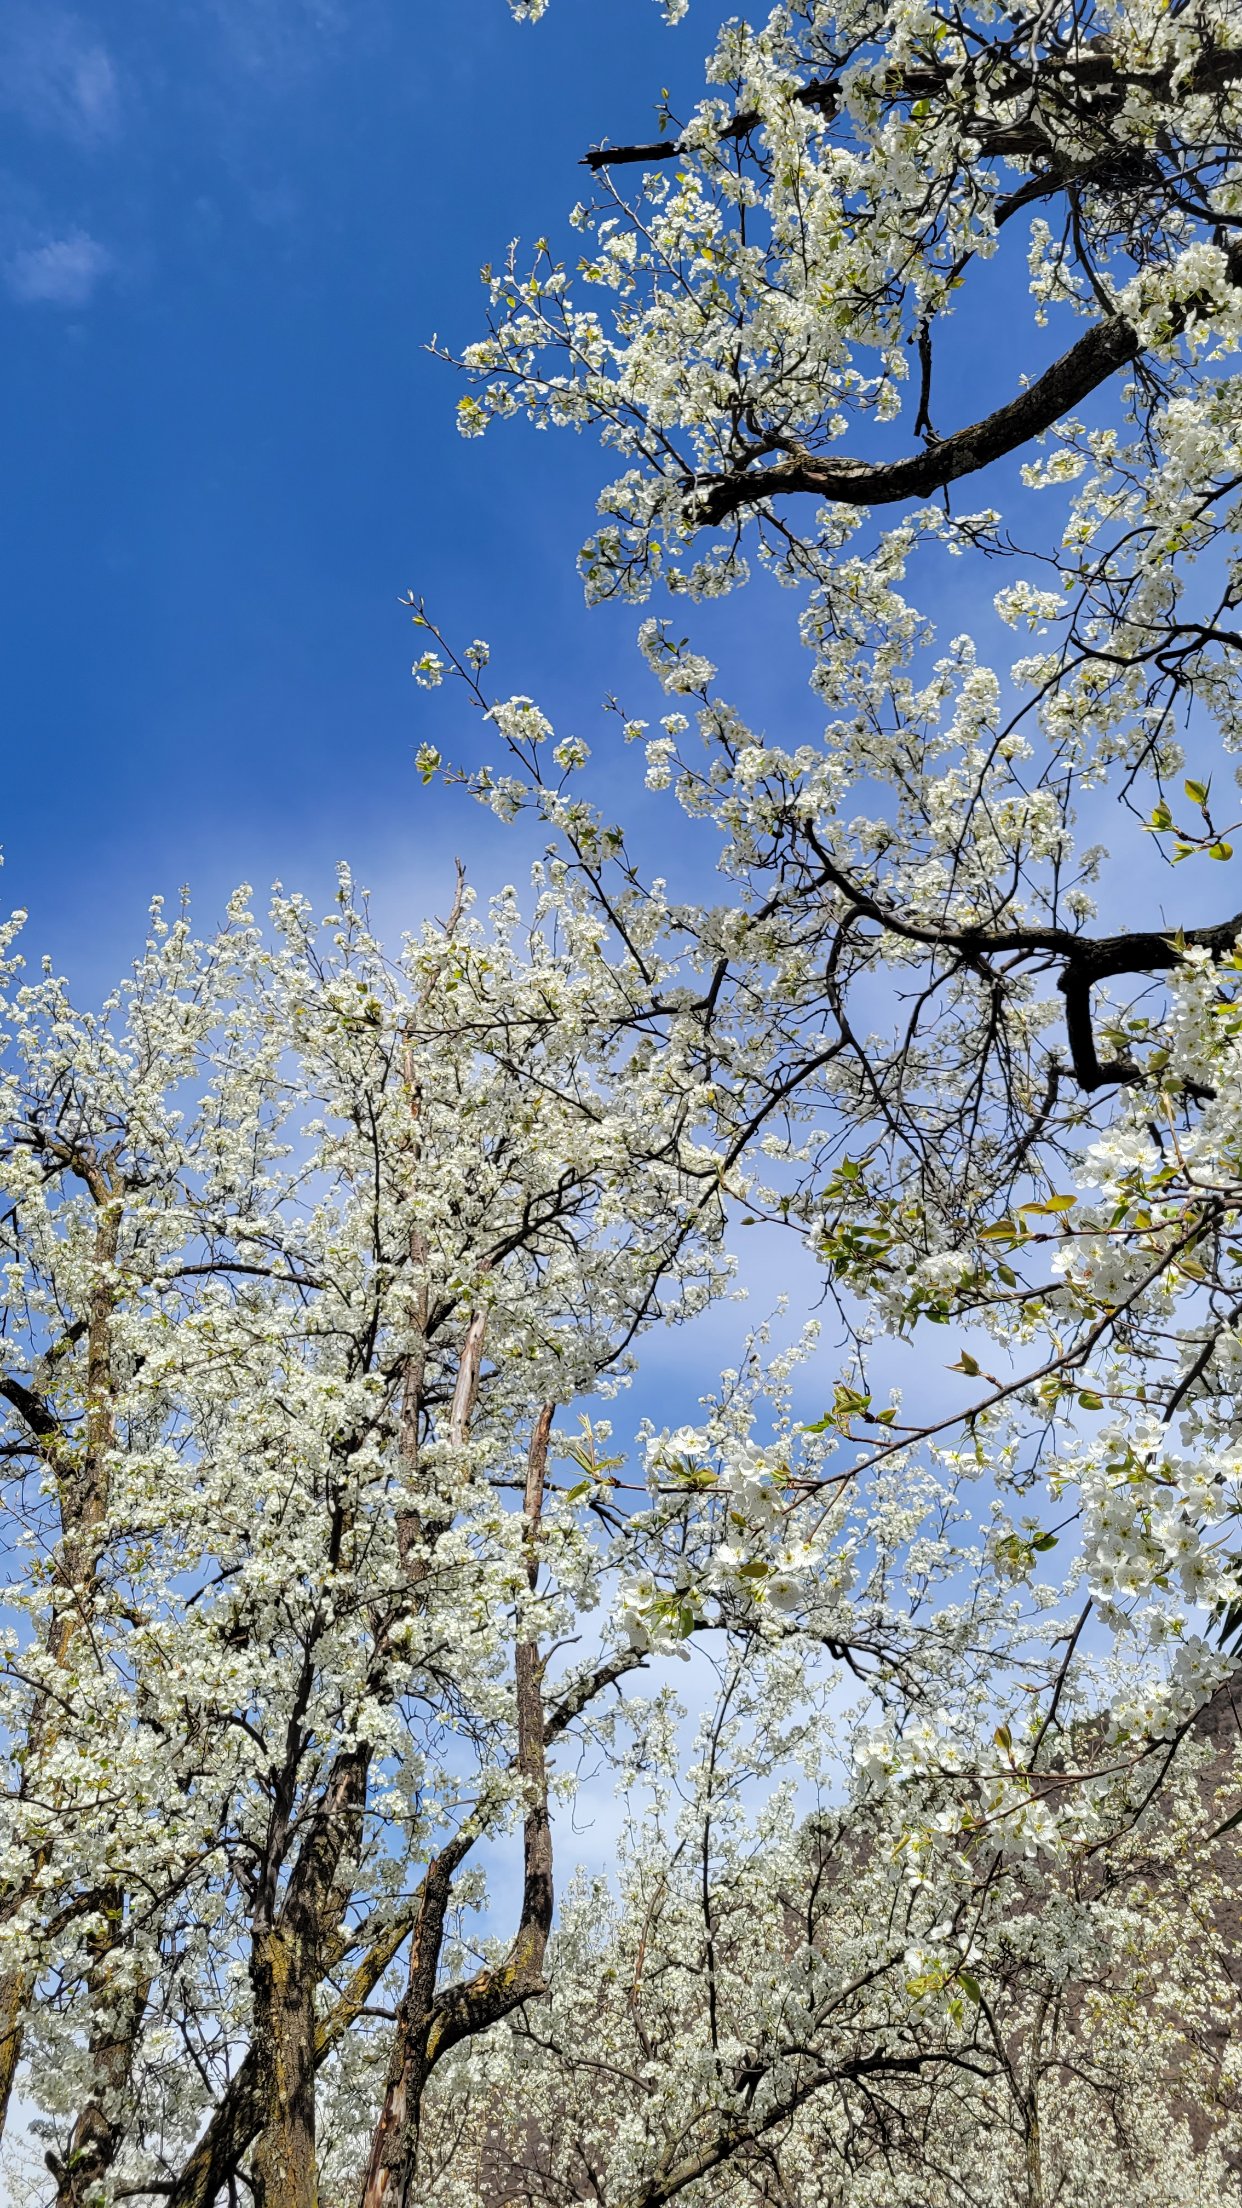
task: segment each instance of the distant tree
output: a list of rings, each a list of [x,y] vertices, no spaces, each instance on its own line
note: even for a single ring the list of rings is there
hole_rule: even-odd
[[[774,1754],[801,1753],[823,1781],[833,1720],[792,1691],[803,1734],[727,1672],[705,1717],[689,1777],[669,1758],[658,1806],[627,1833],[616,1882],[581,1879],[566,1897],[549,1955],[550,1996],[459,2054],[435,2079],[425,2119],[419,2198],[438,2208],[476,2208],[484,2200],[559,2208],[589,2198],[640,2208],[707,2199],[726,2208],[798,2201],[840,2208],[1039,2208],[1070,2199],[1112,2208],[1183,2208],[1233,2199],[1242,2140],[1242,2106],[1229,2042],[1235,2007],[1236,1857],[1203,1845],[1205,1808],[1236,1791],[1235,1710],[1226,1704],[1224,1742],[1196,1754],[1135,1829],[1060,1872],[1033,1859],[954,1889],[945,1854],[918,1885],[900,1876],[907,1806],[894,1798],[825,1800],[798,1818],[779,1789],[760,1814],[746,1814],[745,1791],[770,1778]]]

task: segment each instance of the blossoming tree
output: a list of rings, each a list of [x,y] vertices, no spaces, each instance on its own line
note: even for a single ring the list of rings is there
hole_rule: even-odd
[[[630,1341],[654,1315],[691,1311],[714,1284],[715,1201],[688,1178],[668,1107],[630,1055],[613,1088],[589,1036],[607,984],[542,947],[523,965],[503,900],[485,931],[462,910],[388,965],[344,891],[330,948],[296,899],[280,903],[272,946],[237,907],[223,935],[205,944],[160,921],[139,967],[98,1018],[78,1014],[54,975],[7,995],[5,1453],[15,1537],[26,1557],[5,1640],[6,1722],[21,1779],[8,1805],[4,1923],[5,2089],[25,2053],[31,2090],[60,2118],[48,2159],[62,2201],[91,2199],[145,2139],[158,2140],[155,2192],[206,2204],[247,2160],[255,2196],[269,2203],[309,2199],[315,2186],[314,2074],[407,1943],[410,1969],[370,2199],[407,2152],[422,2073],[438,2050],[536,1985],[551,1906],[545,1759],[634,1660],[619,1646],[545,1684],[540,1646],[591,1603],[604,1560],[570,1508],[544,1498],[553,1413],[623,1365]],[[507,1966],[446,1990],[436,1970],[452,1880],[479,1837],[516,1814],[525,1834],[521,1903]],[[642,1193],[627,1156],[642,1129]]]
[[[724,889],[649,877],[592,793],[589,749],[524,698],[490,695],[482,646],[455,654],[419,604],[421,680],[453,672],[483,713],[489,751],[446,770],[505,816],[534,812],[550,839],[525,918],[509,892],[480,920],[467,898],[388,959],[347,881],[325,934],[295,897],[202,941],[160,915],[132,977],[92,1016],[52,972],[25,984],[9,936],[3,1007],[3,1452],[13,1551],[0,1693],[16,1776],[5,1802],[0,1940],[0,2097],[33,2103],[57,2208],[133,2197],[284,2208],[595,2197],[629,2208],[713,2200],[1015,2199],[1177,2180],[1143,2081],[1219,2096],[1223,2124],[1195,2179],[1225,2199],[1233,2107],[1211,2037],[1230,2014],[1227,1914],[1200,1905],[1219,1868],[1205,1835],[1234,1814],[1194,1777],[1202,1706],[1228,1677],[1239,1618],[1242,1003],[1236,898],[1202,902],[1233,856],[1223,763],[1238,744],[1242,34],[1227,0],[1036,9],[803,1],[719,34],[703,102],[651,144],[594,149],[576,272],[547,251],[488,278],[490,329],[463,357],[467,434],[508,413],[598,431],[623,460],[583,562],[591,592],[713,600],[759,567],[797,594],[816,722],[775,742],[730,702],[711,659],[656,613],[640,642],[668,708],[621,725],[719,861]],[[844,1347],[748,1348],[736,1372],[693,1376],[678,1423],[616,1443],[599,1413],[651,1326],[692,1317],[727,1284],[733,1218],[764,1219],[812,1253]],[[558,1804],[584,1755],[612,1766],[638,1805],[614,1891],[578,1884],[553,1942]],[[931,1413],[886,1394],[885,1342],[932,1339],[963,1395]],[[720,1687],[690,1751],[664,1674],[700,1648]],[[975,574],[974,620],[941,637],[915,597]],[[1133,2019],[1158,1970],[1173,1971],[1180,2012]],[[802,1355],[823,1415],[795,1417],[791,1378]],[[1113,2112],[1113,2161],[1091,2136],[1098,2104]]]
[[[638,2208],[678,2201],[812,2200],[859,2208],[897,2201],[1039,2208],[1051,2200],[1093,2198],[1104,2208],[1228,2201],[1239,2147],[1237,2079],[1227,2040],[1235,2005],[1222,1917],[1237,1904],[1228,1860],[1201,1845],[1203,1770],[1164,1796],[1160,1817],[1066,1876],[1034,1861],[989,1887],[945,1852],[933,1877],[912,1888],[900,1869],[904,1816],[891,1801],[806,1803],[806,1790],[824,1787],[838,1718],[807,1700],[805,1676],[769,1674],[761,1704],[728,1667],[705,1714],[689,1777],[666,1755],[649,1812],[627,1836],[617,1883],[582,1879],[567,1897],[552,1948],[549,2001],[523,2011],[440,2074],[427,2115],[422,2196],[439,2204],[595,2200]],[[802,1764],[802,1816],[772,1778],[792,1762]],[[748,1815],[746,1789],[761,1779],[769,1799]]]
[[[321,2098],[366,2089],[370,2131],[354,2189],[369,2208],[413,2198],[423,2092],[439,2061],[542,1990],[554,1875],[550,1788],[573,1784],[563,1759],[646,1736],[644,1706],[616,1703],[621,1683],[705,1633],[743,1650],[795,1633],[826,1662],[899,1678],[912,1641],[890,1578],[912,1528],[904,1483],[833,1511],[820,1493],[824,1438],[795,1430],[781,1361],[731,1382],[705,1425],[648,1436],[638,1456],[609,1454],[607,1421],[554,1422],[620,1379],[644,1329],[690,1316],[729,1279],[721,1241],[721,1156],[691,1130],[675,1042],[632,1032],[640,976],[604,944],[589,899],[550,885],[525,932],[508,895],[480,923],[468,902],[386,960],[347,881],[323,932],[305,903],[281,896],[261,930],[238,899],[221,934],[204,942],[160,915],[135,971],[97,1015],[80,1013],[54,973],[25,984],[11,927],[5,986],[5,1458],[12,1545],[24,1563],[8,1592],[2,1692],[17,1781],[6,1802],[3,1918],[4,2082],[41,2110],[57,2203],[148,2195],[205,2208],[244,2181],[266,2208],[318,2199]],[[517,1836],[512,1929],[502,1951],[446,1974],[462,1916],[480,1897],[470,1858],[503,1850]],[[970,1633],[950,1608],[912,1629],[969,1680],[1023,1627],[977,1599]],[[963,1568],[947,1519],[941,1553],[924,1544],[920,1580]],[[645,978],[662,968],[661,944],[635,922]]]
[[[843,1472],[955,1429],[1011,1496],[1048,1492],[1059,1519],[1024,1514],[1005,1534],[1015,1566],[1046,1552],[1061,1514],[1076,1526],[1086,1607],[1114,1634],[1171,1646],[1182,1718],[1227,1668],[1201,1626],[1238,1617],[1236,1454],[1238,893],[1216,892],[1233,857],[1229,780],[1239,737],[1238,523],[1242,53],[1234,10],[1210,1],[1035,11],[804,3],[720,32],[704,102],[655,142],[592,149],[597,195],[572,216],[583,242],[575,270],[546,250],[488,276],[490,333],[464,351],[466,434],[507,413],[598,432],[625,459],[582,560],[589,591],[701,601],[741,587],[755,562],[797,594],[818,724],[773,739],[730,703],[713,662],[656,614],[640,638],[673,710],[624,731],[646,745],[647,780],[715,834],[727,901],[705,913],[681,904],[687,992],[678,1007],[709,1114],[740,1150],[734,1185],[817,1252],[859,1345],[832,1402]],[[476,792],[503,811],[537,804],[584,879],[614,870],[641,906],[640,876],[563,745],[554,774],[529,701],[491,708],[511,759],[467,770]],[[875,1333],[925,1336],[928,1321],[960,1327],[961,1412],[879,1431],[866,1370]],[[972,604],[975,628],[940,636],[912,589]],[[995,660],[1007,628],[1024,635],[1022,656]]]

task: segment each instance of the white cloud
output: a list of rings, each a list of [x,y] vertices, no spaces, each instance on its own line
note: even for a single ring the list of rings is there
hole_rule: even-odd
[[[44,303],[71,308],[86,306],[101,279],[113,269],[113,258],[106,248],[86,232],[79,230],[15,252],[8,261],[4,273],[10,292],[20,303]]]
[[[35,127],[88,144],[114,137],[120,121],[119,77],[106,46],[79,16],[54,6],[30,4],[30,0],[5,0],[0,30],[0,106]]]

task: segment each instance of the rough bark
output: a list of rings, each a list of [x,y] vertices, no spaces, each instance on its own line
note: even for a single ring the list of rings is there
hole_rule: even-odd
[[[282,1897],[274,1892],[289,1802],[275,1822],[269,1868],[252,1941],[250,1968],[253,2003],[254,2092],[261,2123],[250,2172],[258,2208],[319,2208],[315,2135],[315,2074],[317,2066],[316,1993],[323,1978],[330,1939],[340,1915],[340,1898],[333,1891],[340,1863],[359,1846],[370,1764],[370,1748],[361,1742],[337,1757],[321,1800],[313,1815]]]
[[[57,2181],[55,2208],[81,2208],[98,2197],[97,2189],[107,2177],[126,2134],[121,2116],[132,2075],[135,2048],[149,1989],[147,1982],[125,1991],[113,2006],[109,2000],[109,1969],[125,1941],[124,1898],[115,1887],[104,1898],[100,1931],[95,1942],[99,1980],[95,1990],[102,2020],[90,2038],[95,2088],[75,2121],[63,2163],[52,2153],[45,2158]]]
[[[241,2164],[261,2129],[263,2106],[259,2085],[257,2052],[253,2043],[230,2081],[197,2144],[177,2178],[169,2182],[166,2196],[174,2208],[210,2208]],[[409,1935],[414,1911],[406,1910],[394,1917],[371,1941],[363,1942],[363,1953],[330,2013],[317,2028],[315,2042],[315,2064],[317,2069],[350,2029]],[[339,1942],[329,1962],[340,1962]]]
[[[263,2112],[263,2125],[254,2153],[251,2172],[256,2208],[319,2208],[315,2129],[315,2055],[314,2000],[317,1978],[314,1929],[303,1909],[288,1919],[256,1936],[252,1949],[253,2043],[257,2057],[256,2093]]]
[[[429,1865],[415,1901],[391,1920],[371,1941],[359,1940],[363,1955],[330,2013],[317,2030],[315,2056],[317,2068],[349,2030],[408,1939],[430,1948],[430,1923],[438,1907],[441,1925],[453,1877],[474,1847],[478,1832],[468,1831],[458,1835]],[[171,2208],[211,2208],[232,2174],[239,2169],[263,2122],[253,2044],[233,2075],[180,2173],[168,2183],[166,2195]],[[594,1699],[640,1665],[642,1658],[626,1650],[581,1679],[548,1716],[543,1729],[545,1747],[560,1737]],[[338,1938],[328,1964],[335,1969],[345,1953]]]

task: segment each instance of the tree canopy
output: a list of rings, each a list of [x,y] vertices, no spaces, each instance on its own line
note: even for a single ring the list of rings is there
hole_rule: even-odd
[[[0,1691],[10,1753],[0,1914],[0,2101],[35,2111],[34,2201],[466,2208],[595,2200],[604,2208],[1227,2202],[1242,2150],[1235,2056],[1233,1655],[1242,1617],[1242,948],[1230,877],[1241,706],[1242,25],[1224,0],[1027,9],[805,1],[719,28],[701,102],[649,142],[591,144],[571,238],[484,271],[486,332],[456,352],[467,437],[512,417],[595,433],[619,467],[580,560],[589,595],[641,601],[638,673],[656,704],[560,735],[532,696],[493,690],[487,646],[458,643],[416,597],[417,679],[463,706],[452,755],[421,745],[422,803],[527,821],[544,847],[528,890],[455,905],[387,954],[347,873],[329,916],[283,892],[258,922],[243,891],[215,934],[157,908],[138,964],[97,1013],[3,945],[1,1433],[11,1554]],[[675,1419],[625,1423],[626,1386],[653,1331],[690,1322],[745,1277],[743,1227],[762,1221],[816,1276],[791,1334],[753,1322],[723,1375],[682,1363]],[[729,701],[783,622],[807,667],[807,702],[774,734]],[[616,1876],[573,1875],[572,1815],[604,1773],[618,1807]],[[622,795],[631,774],[656,801],[678,867],[653,871]],[[890,1388],[893,1344],[909,1347],[925,1401]]]

